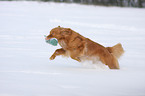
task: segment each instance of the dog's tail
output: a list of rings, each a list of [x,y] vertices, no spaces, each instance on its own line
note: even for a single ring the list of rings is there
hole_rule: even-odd
[[[119,43],[117,44],[112,47],[106,47],[107,50],[111,53],[118,59],[120,58],[120,57],[124,52],[124,50],[121,44]]]

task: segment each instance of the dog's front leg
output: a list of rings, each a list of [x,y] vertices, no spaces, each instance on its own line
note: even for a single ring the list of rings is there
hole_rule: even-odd
[[[66,52],[62,47],[61,49],[57,49],[50,58],[50,60],[56,59],[54,58],[59,55],[64,55]]]
[[[79,62],[81,62],[80,58],[79,57],[75,57],[71,56],[71,58]]]
[[[80,58],[78,57],[79,53],[80,52],[72,52],[70,56],[71,58],[79,62],[81,62]]]

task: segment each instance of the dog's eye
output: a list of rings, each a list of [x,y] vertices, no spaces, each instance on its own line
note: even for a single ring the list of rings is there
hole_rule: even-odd
[[[54,35],[54,33],[51,34]]]

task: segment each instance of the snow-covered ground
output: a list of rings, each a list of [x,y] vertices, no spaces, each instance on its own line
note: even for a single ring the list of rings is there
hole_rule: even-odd
[[[78,5],[74,4],[54,3],[30,2],[9,2],[1,1],[0,4],[0,96],[145,96],[145,30],[145,9],[131,8],[108,7],[94,6]],[[44,35],[49,33],[51,29],[59,25],[65,27],[69,27],[83,35],[105,46],[112,46],[118,43],[122,43],[125,50],[126,51],[119,61],[121,69],[117,70],[102,69],[98,67],[94,69],[87,67],[82,66],[82,64],[75,61],[69,58],[57,57],[54,61],[50,61],[49,58],[54,51],[61,46],[56,47],[46,44],[44,39]]]

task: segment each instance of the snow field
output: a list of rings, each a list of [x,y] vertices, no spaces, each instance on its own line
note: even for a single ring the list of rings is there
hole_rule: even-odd
[[[145,9],[131,8],[108,7],[94,6],[78,5],[74,4],[54,3],[30,2],[24,2],[26,1],[18,2],[12,1],[14,2],[1,1],[0,4],[0,96],[145,96],[145,55],[144,57],[145,49],[145,18]],[[47,44],[44,39],[44,35],[47,35],[51,29],[58,26],[58,25],[71,28],[84,36],[89,38],[105,46],[112,46],[118,43],[122,43],[125,50],[125,54],[121,57],[119,61],[121,69],[117,70],[102,69],[101,66],[95,66],[96,68],[94,70],[94,66],[89,66],[88,62],[85,62],[83,65],[69,58],[68,59],[60,57],[57,57],[54,61],[50,61],[49,58],[54,51],[58,48],[60,48],[60,46],[55,47]]]

